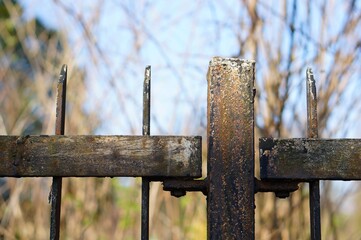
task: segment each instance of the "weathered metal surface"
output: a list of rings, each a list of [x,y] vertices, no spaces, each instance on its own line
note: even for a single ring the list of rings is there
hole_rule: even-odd
[[[274,192],[276,196],[280,198],[284,198],[289,197],[290,193],[295,191],[299,189],[298,185],[299,183],[298,182],[290,181],[272,181],[260,180],[255,178],[255,193],[262,192]]]
[[[57,85],[57,90],[56,111],[56,115],[55,134],[58,135],[64,135],[65,129],[65,120],[66,102],[66,98],[67,78],[67,65],[63,65],[60,74],[59,79]]]
[[[317,96],[316,85],[312,69],[308,68],[306,72],[306,82],[307,102],[307,137],[310,138],[318,138],[318,129],[317,108]]]
[[[307,138],[318,138],[318,131],[317,108],[317,98],[316,83],[312,71],[309,67],[306,71],[306,81],[307,103]],[[310,197],[309,195],[310,209],[310,214],[311,240],[317,240],[321,239],[321,230],[320,207],[320,193],[319,180],[311,181],[309,183]]]
[[[210,63],[208,73],[208,175],[209,188],[207,201],[208,205],[208,239],[254,239],[254,109],[253,105],[254,97],[254,71],[255,63],[252,61],[229,58],[214,57]]]
[[[361,160],[361,139],[269,139],[261,138],[259,141],[260,151],[261,179],[284,179],[305,181],[320,180],[361,180],[361,170],[360,166]]]
[[[163,191],[170,191],[172,196],[179,197],[186,195],[186,192],[202,192],[206,197],[208,194],[208,179],[206,178],[202,180],[179,180],[175,179],[167,180],[167,179],[163,181]],[[279,197],[283,198],[288,197],[291,192],[298,190],[298,186],[299,182],[289,181],[268,181],[264,180],[262,181],[256,178],[254,180],[254,193],[265,192],[273,192]]]
[[[150,135],[150,114],[151,104],[150,106],[151,100],[151,66],[147,66],[145,70],[145,73],[143,87],[143,120],[142,135]]]
[[[50,192],[51,209],[50,220],[50,240],[58,240],[60,236],[60,219],[61,205],[62,177],[54,177],[53,180]],[[55,135],[64,135],[65,127],[66,96],[67,74],[67,66],[63,65],[61,70],[59,79],[57,85],[57,93],[56,110],[56,114]]]
[[[51,176],[68,177],[100,177],[104,176],[115,177],[125,176],[134,177],[192,177],[196,178],[201,177],[201,137],[151,136],[27,136],[23,137],[13,136],[0,136],[0,177],[47,177]]]
[[[207,178],[203,180],[179,180],[173,179],[175,180],[164,180],[163,183],[163,190],[166,191],[170,191],[172,196],[179,197],[186,195],[186,192],[201,192],[205,195],[207,195],[208,191],[207,186],[208,188],[208,183]]]
[[[143,88],[143,119],[142,136],[150,136],[150,115],[151,83],[151,67],[147,66],[145,70],[145,74]],[[146,178],[142,178],[142,193],[141,216],[141,240],[148,240],[149,238],[149,197],[150,181]]]

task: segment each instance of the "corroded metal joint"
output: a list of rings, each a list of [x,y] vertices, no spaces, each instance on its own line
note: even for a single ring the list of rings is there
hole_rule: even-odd
[[[208,194],[208,178],[201,180],[175,180],[177,179],[165,180],[163,182],[163,191],[170,191],[171,195],[178,198],[186,195],[187,192],[202,192],[206,197]],[[298,187],[299,182],[291,181],[272,181],[260,180],[256,178],[254,180],[254,190],[255,194],[261,192],[274,192],[277,197],[281,198],[285,198],[289,197],[291,193],[298,190],[299,186]]]
[[[201,192],[206,196],[207,196],[208,190],[207,188],[208,184],[207,177],[206,179],[200,180],[176,180],[178,179],[164,180],[163,183],[163,190],[166,191],[170,191],[171,195],[178,198],[186,195],[187,192]]]
[[[260,180],[256,178],[255,179],[255,193],[262,192],[274,192],[276,196],[277,197],[281,198],[285,198],[289,197],[291,193],[299,189],[299,185],[298,187],[299,182],[293,181],[274,181]]]

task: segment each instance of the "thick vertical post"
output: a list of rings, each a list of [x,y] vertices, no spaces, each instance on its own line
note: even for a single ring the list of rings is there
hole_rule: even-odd
[[[150,135],[150,97],[151,97],[150,93],[151,89],[151,66],[146,66],[145,73],[143,89],[143,122],[142,135],[145,136]],[[142,187],[141,220],[141,240],[149,240],[149,195],[150,181],[146,178],[142,178]]]
[[[318,131],[317,108],[317,94],[315,80],[311,69],[309,67],[306,72],[306,80],[307,102],[307,138],[318,138]],[[320,208],[320,194],[319,181],[310,181],[309,184],[309,188],[310,194],[309,198],[310,208],[310,214],[311,236],[311,240],[321,240],[321,231]]]
[[[51,188],[50,197],[51,205],[50,228],[50,240],[58,240],[60,233],[60,221],[61,203],[62,177],[54,177],[53,182]],[[64,135],[65,125],[66,96],[67,72],[67,66],[63,65],[61,70],[59,79],[57,85],[57,89],[56,112],[56,118],[55,135]]]
[[[232,58],[226,58],[214,57],[210,63],[208,73],[208,168],[209,191],[207,201],[208,239],[254,239],[254,103],[254,86],[255,62],[251,61]]]

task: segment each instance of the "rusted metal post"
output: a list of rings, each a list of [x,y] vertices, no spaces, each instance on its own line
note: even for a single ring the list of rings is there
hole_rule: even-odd
[[[151,85],[151,66],[146,66],[145,73],[143,89],[143,122],[142,135],[150,135],[150,99],[151,95],[150,94],[151,88],[150,83]],[[141,221],[141,240],[149,240],[149,195],[150,181],[146,178],[142,178],[142,186]]]
[[[254,94],[255,62],[251,61],[232,58],[226,58],[214,57],[210,62],[208,73],[208,171],[209,190],[207,201],[208,239],[254,239],[254,103]]]
[[[58,240],[60,235],[60,221],[61,203],[62,177],[54,177],[53,182],[51,188],[50,196],[51,206],[50,232],[50,240]],[[56,112],[56,118],[55,135],[64,135],[65,125],[66,96],[67,74],[67,66],[63,65],[61,70],[59,79],[57,85],[57,89]]]
[[[307,100],[307,138],[318,138],[318,131],[317,108],[317,94],[315,80],[311,69],[309,67],[306,71],[306,78]],[[311,240],[321,240],[321,231],[320,208],[320,195],[319,180],[309,182],[309,188],[310,194],[309,198],[310,208],[310,213],[311,235]]]

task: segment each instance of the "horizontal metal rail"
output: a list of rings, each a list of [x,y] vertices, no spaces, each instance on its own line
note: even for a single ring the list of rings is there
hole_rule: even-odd
[[[206,197],[208,194],[208,179],[206,178],[202,180],[181,180],[173,179],[167,180],[166,178],[163,182],[163,191],[170,191],[172,196],[179,197],[185,196],[187,192],[202,192]],[[284,198],[289,197],[290,193],[295,191],[299,189],[298,182],[290,181],[268,181],[264,180],[262,181],[254,177],[254,193],[265,192],[274,192],[278,198]]]
[[[186,192],[201,192],[205,195],[209,194],[208,193],[208,182],[207,178],[203,180],[181,180],[173,179],[167,180],[167,179],[163,181],[163,190],[166,191],[170,191],[172,196],[177,197],[181,197],[186,195]]]
[[[0,136],[0,177],[47,177],[51,176],[64,177],[175,177],[197,178],[201,176],[201,137],[151,136],[26,136],[22,137],[14,136]]]
[[[273,179],[281,180],[283,179],[305,181],[320,180],[361,180],[361,170],[360,166],[361,160],[361,139],[263,139],[259,140],[260,151],[261,179]]]

